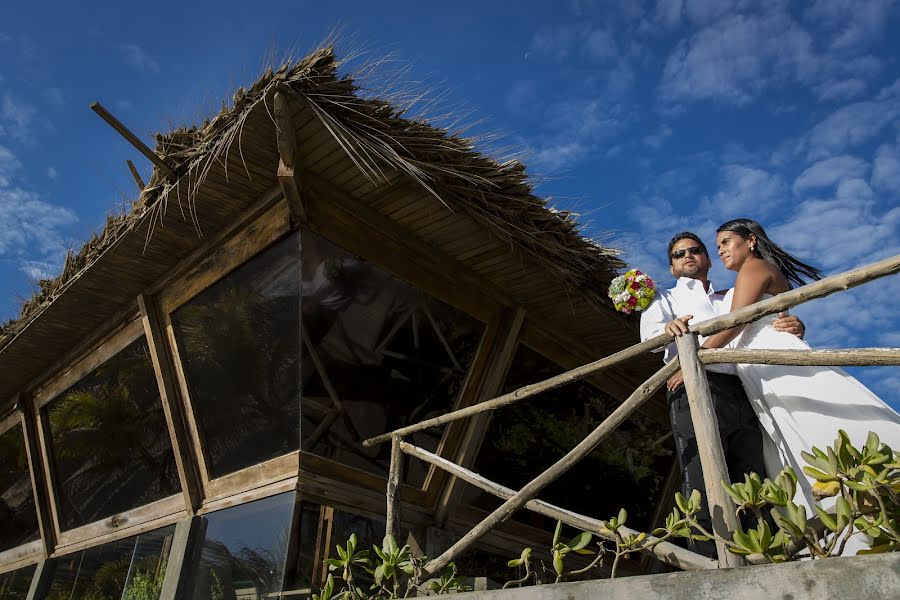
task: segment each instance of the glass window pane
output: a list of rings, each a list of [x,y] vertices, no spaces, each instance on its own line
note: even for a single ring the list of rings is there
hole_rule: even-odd
[[[49,428],[49,447],[61,527],[68,530],[178,493],[180,486],[160,396],[146,341],[142,336],[43,407],[42,411]]]
[[[48,566],[52,571],[47,600],[68,600],[77,598],[83,600],[158,600],[161,591],[166,565],[175,529],[174,525],[133,537],[113,542],[48,561]]]
[[[40,534],[38,524],[23,432],[20,424],[0,435],[0,524],[0,552],[38,539]]]
[[[0,600],[25,600],[37,565],[30,565],[5,574],[0,575]]]
[[[586,382],[580,380],[492,413],[490,426],[472,470],[512,489],[519,489],[550,466],[579,443],[619,405],[618,401]],[[630,524],[639,529],[648,525],[672,460],[672,450],[661,442],[669,428],[637,413],[611,433],[601,445],[540,494],[541,499],[576,512],[601,519],[608,519],[624,506],[628,511]],[[505,393],[563,372],[560,367],[524,345],[519,345],[505,385]],[[467,485],[466,496],[468,503],[492,511],[501,502],[495,497]],[[531,511],[520,510],[512,518],[540,527],[552,529],[555,524]]]
[[[281,591],[295,502],[295,493],[288,492],[282,494],[206,515],[204,519],[205,530],[199,560],[192,578],[192,598],[196,600],[235,598],[258,598]]]
[[[386,475],[389,463],[390,444],[364,449],[360,442],[370,437],[452,410],[484,329],[485,325],[312,233],[304,232],[302,251],[303,260],[302,307],[306,340],[302,365],[303,389],[302,416],[302,449],[379,475]],[[437,429],[416,433],[409,441],[430,450],[435,450],[443,430]],[[419,461],[406,461],[405,482],[421,486],[428,468]]]
[[[261,253],[191,300],[171,315],[196,419],[204,444],[210,476],[214,478],[299,449],[298,359],[299,355],[299,286],[300,280],[299,233],[294,233]]]

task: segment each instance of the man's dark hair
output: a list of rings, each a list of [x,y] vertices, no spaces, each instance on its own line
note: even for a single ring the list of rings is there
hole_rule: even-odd
[[[672,264],[672,260],[671,256],[673,248],[678,242],[684,239],[690,239],[696,242],[701,249],[704,255],[708,256],[708,251],[705,245],[697,235],[689,231],[685,231],[677,234],[672,238],[668,245],[667,257],[670,264]]]

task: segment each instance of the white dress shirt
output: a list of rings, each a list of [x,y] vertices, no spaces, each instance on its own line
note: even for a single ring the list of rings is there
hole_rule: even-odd
[[[686,277],[679,277],[675,287],[667,290],[658,290],[653,302],[642,314],[640,325],[641,340],[644,341],[664,333],[666,324],[681,316],[692,315],[691,325],[720,316],[720,311],[728,311],[723,302],[724,295],[716,293],[711,283],[707,291],[701,281]],[[734,364],[707,365],[707,370],[733,375],[737,374]],[[663,360],[667,363],[677,356],[677,345],[673,342],[664,348]],[[700,345],[705,341],[705,336],[699,336]]]

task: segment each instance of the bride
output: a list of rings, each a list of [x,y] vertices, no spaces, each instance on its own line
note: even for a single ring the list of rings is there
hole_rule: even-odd
[[[892,448],[900,448],[900,416],[865,386],[840,368],[739,364],[737,370],[746,392],[758,415],[764,434],[766,469],[773,479],[785,465],[792,466],[799,479],[794,503],[807,508],[807,514],[813,514],[812,479],[803,476],[801,452],[833,445],[839,429],[846,431],[852,443],[858,448],[865,444],[868,432],[873,431]],[[788,254],[768,237],[760,224],[750,219],[736,219],[722,224],[717,231],[718,253],[726,268],[737,272],[736,284],[726,297],[726,304],[730,301],[730,310],[736,310],[790,289],[792,284],[803,285],[803,278],[821,279],[819,271]],[[792,334],[776,331],[771,325],[776,317],[772,315],[746,325],[733,328],[710,336],[703,344],[704,348],[731,347],[757,349],[810,349],[805,342]]]

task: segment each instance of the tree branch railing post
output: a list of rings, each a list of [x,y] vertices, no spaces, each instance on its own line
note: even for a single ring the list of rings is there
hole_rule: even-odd
[[[704,480],[705,494],[712,522],[713,533],[724,539],[730,539],[733,533],[739,526],[733,503],[723,488],[721,482],[730,481],[715,410],[705,369],[698,357],[699,343],[697,334],[686,334],[676,338],[676,342],[696,440]],[[723,542],[716,540],[719,565],[724,568],[744,565],[744,561],[738,556],[729,552]]]
[[[385,535],[391,535],[396,539],[399,534],[400,524],[400,489],[402,482],[402,476],[404,456],[401,450],[402,437],[398,435],[393,435],[391,445],[391,456],[386,493],[386,526]]]

